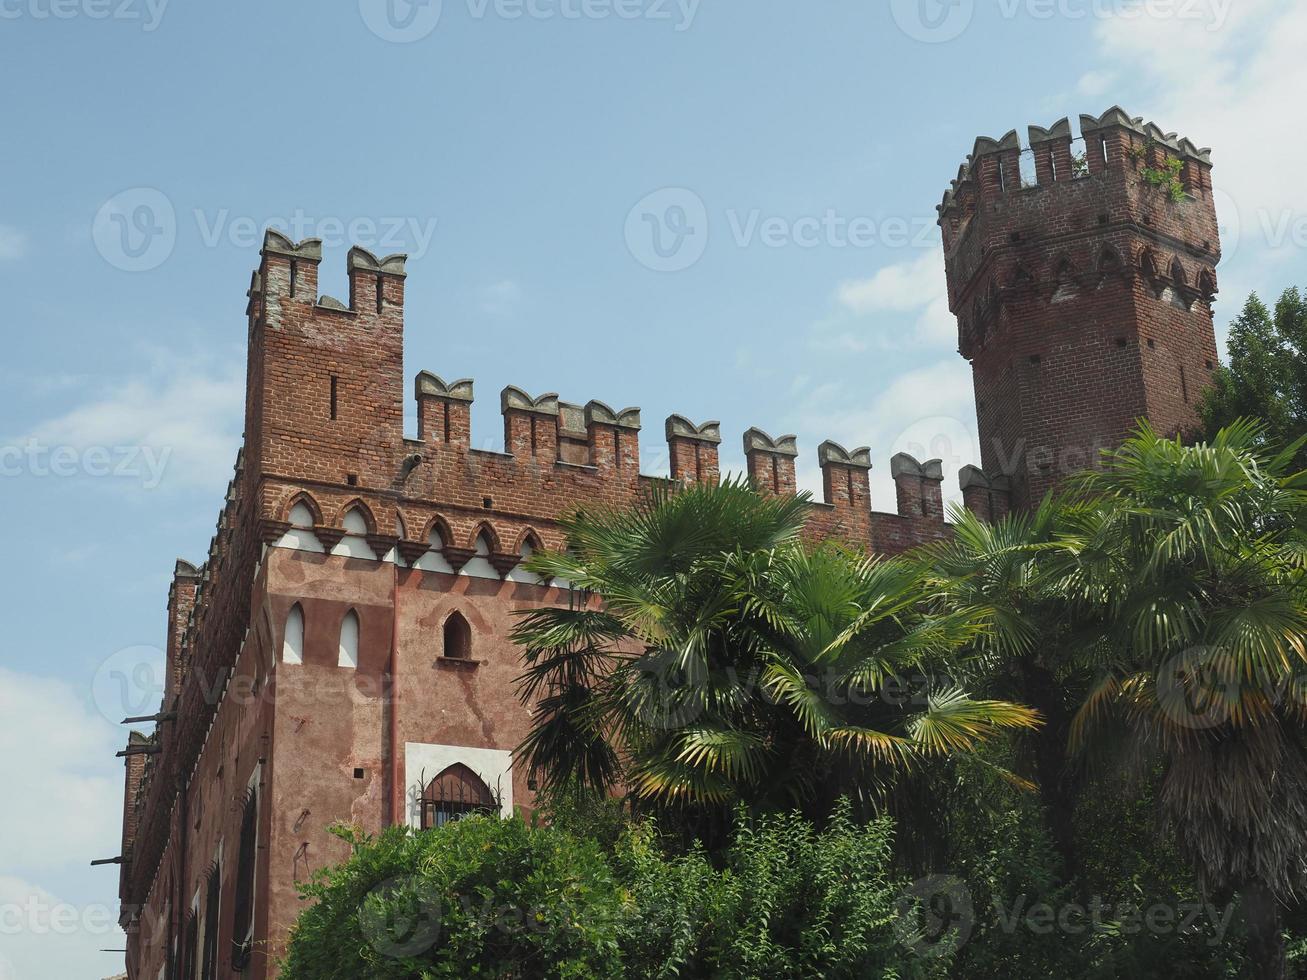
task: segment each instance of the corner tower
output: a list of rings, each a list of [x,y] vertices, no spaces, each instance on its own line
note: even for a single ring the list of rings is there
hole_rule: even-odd
[[[950,308],[959,321],[959,352],[972,363],[984,472],[989,477],[1010,479],[1013,506],[1029,507],[1067,476],[1096,462],[1100,450],[1120,444],[1141,417],[1166,434],[1190,429],[1197,421],[1197,403],[1218,361],[1212,313],[1220,246],[1212,193],[1210,152],[1113,107],[1100,117],[1081,115],[1081,137],[1076,139],[1066,118],[1049,128],[1029,127],[1029,147],[1023,148],[1015,130],[999,140],[981,137],[939,206]]]

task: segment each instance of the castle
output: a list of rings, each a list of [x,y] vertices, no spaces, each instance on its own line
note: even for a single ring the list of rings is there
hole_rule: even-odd
[[[321,245],[268,231],[249,292],[245,439],[205,563],[178,561],[168,598],[165,692],[151,736],[132,731],[127,743],[120,886],[129,978],[270,977],[302,905],[295,886],[349,852],[326,828],[345,820],[372,832],[392,824],[432,827],[470,810],[529,808],[534,786],[511,762],[530,719],[514,692],[521,657],[509,637],[518,610],[570,601],[566,582],[542,582],[521,567],[533,550],[564,546],[556,521],[581,506],[630,504],[658,480],[638,472],[641,412],[504,389],[504,453],[470,446],[473,383],[422,373],[416,379],[418,438],[403,435],[404,257],[349,251],[347,304],[317,293]],[[973,365],[983,457],[960,474],[965,505],[989,519],[1026,506],[1145,416],[1167,431],[1186,428],[1217,357],[1211,306],[1219,248],[1208,152],[1116,109],[1081,119],[1081,143],[1065,119],[1049,129],[979,141],[939,206],[951,308],[958,318],[960,351]],[[939,463],[895,456],[896,513],[873,512],[869,489],[870,450],[820,445],[823,499],[812,504],[808,532],[890,555],[947,535]],[[719,480],[719,426],[672,415],[665,423],[672,482]],[[752,429],[743,436],[749,480],[763,492],[795,493],[796,441]]]

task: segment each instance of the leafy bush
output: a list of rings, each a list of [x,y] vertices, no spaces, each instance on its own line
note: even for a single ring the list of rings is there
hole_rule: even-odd
[[[598,845],[559,831],[531,827],[522,821],[473,816],[425,834],[394,827],[373,840],[346,830],[340,833],[356,846],[352,859],[319,875],[302,893],[317,903],[306,909],[292,933],[288,955],[280,975],[286,980],[357,980],[363,978],[524,977],[574,978],[621,976],[618,941],[628,916],[627,903]]]
[[[630,827],[607,853],[595,842],[555,827],[531,827],[518,819],[471,818],[423,834],[394,828],[373,839],[342,832],[356,847],[351,860],[321,873],[303,894],[314,901],[294,928],[282,975],[287,980],[468,977],[556,978],[713,978],[717,980],[787,980],[791,978],[925,978],[946,976],[949,957],[917,955],[911,901],[891,870],[892,829],[887,819],[859,826],[844,804],[822,832],[796,815],[741,819],[718,868],[699,847],[675,857],[663,851],[652,823]]]
[[[865,825],[854,824],[847,804],[841,804],[828,827],[821,832],[797,815],[767,816],[754,821],[740,819],[722,871],[716,872],[699,849],[670,861],[656,848],[649,828],[635,830],[619,850],[616,861],[641,913],[626,937],[628,977],[711,977],[726,980],[808,977],[837,978],[946,976],[947,956],[917,956],[905,883],[891,875],[893,831],[887,818]]]

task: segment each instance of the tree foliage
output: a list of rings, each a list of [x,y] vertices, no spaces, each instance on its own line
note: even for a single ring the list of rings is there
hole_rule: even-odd
[[[1264,425],[1266,438],[1272,446],[1286,446],[1307,431],[1307,301],[1295,287],[1282,293],[1272,312],[1255,293],[1249,297],[1239,317],[1231,324],[1229,340],[1229,364],[1216,369],[1213,386],[1207,391],[1200,409],[1207,438],[1240,419],[1257,419]],[[1299,454],[1298,466],[1307,468],[1307,454]]]
[[[880,797],[896,777],[924,760],[965,753],[999,732],[1036,725],[1034,712],[1012,703],[970,698],[940,670],[979,627],[967,614],[924,614],[926,587],[918,567],[907,561],[869,559],[833,544],[811,548],[799,540],[808,501],[757,494],[742,484],[729,483],[654,494],[631,511],[579,515],[567,523],[568,551],[533,555],[530,568],[545,577],[562,578],[602,599],[577,608],[536,610],[525,615],[515,634],[528,663],[519,688],[523,703],[536,707],[534,727],[518,752],[549,789],[574,785],[600,792],[626,786],[635,797],[659,806],[729,807],[741,801],[754,808],[784,810],[797,805],[821,815],[841,791]]]
[[[425,833],[391,828],[375,840],[346,832],[356,847],[349,861],[321,873],[303,893],[317,902],[305,911],[294,930],[281,975],[289,980],[464,977],[785,980],[796,977],[929,979],[946,975],[948,956],[923,957],[914,952],[913,904],[903,899],[908,884],[893,872],[890,823],[856,824],[843,805],[823,831],[796,815],[735,819],[731,845],[717,868],[700,849],[669,857],[650,822],[628,827],[609,850],[558,827],[530,827],[521,820],[471,817]]]

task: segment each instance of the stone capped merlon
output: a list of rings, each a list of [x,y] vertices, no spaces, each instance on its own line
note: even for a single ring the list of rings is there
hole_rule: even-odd
[[[903,476],[911,476],[931,480],[942,481],[944,477],[941,459],[935,459],[922,463],[910,454],[900,453],[891,458],[891,477],[896,478]]]
[[[682,415],[673,414],[666,419],[665,430],[667,440],[675,438],[683,438],[716,445],[721,443],[720,426],[720,421],[710,421],[698,426]]]
[[[983,136],[976,139],[970,159],[974,161],[988,155],[1006,150],[1021,150],[1018,132],[1014,129],[998,140]]]
[[[827,440],[818,447],[818,453],[819,465],[824,467],[829,464],[834,464],[861,469],[870,470],[873,466],[869,447],[860,447],[850,451],[834,441]]]
[[[559,426],[562,431],[570,435],[584,437],[587,432],[585,410],[583,406],[559,401]]]
[[[333,297],[326,295],[322,295],[318,300],[316,305],[320,308],[325,309],[344,312],[349,312],[349,308],[341,301]]]
[[[174,574],[174,578],[198,579],[202,574],[201,569],[185,559],[176,559]]]
[[[543,415],[557,416],[561,413],[558,393],[546,393],[534,398],[521,389],[510,385],[501,391],[501,411],[518,410]]]
[[[1071,139],[1073,134],[1069,118],[1063,117],[1047,129],[1032,125],[1028,127],[1028,136],[1031,146],[1057,139]]]
[[[473,402],[473,379],[463,379],[448,383],[438,376],[430,372],[423,371],[417,375],[415,387],[416,397],[420,398],[426,396],[458,401]]]
[[[1085,135],[1105,129],[1115,127],[1120,127],[1128,129],[1143,135],[1143,122],[1142,117],[1132,117],[1117,104],[1107,109],[1099,118],[1089,114],[1080,114],[1081,134]]]
[[[592,400],[585,407],[585,419],[587,427],[594,423],[606,424],[628,429],[639,430],[641,426],[641,410],[637,407],[629,407],[617,412],[602,401]]]
[[[359,246],[353,246],[348,253],[347,265],[350,272],[357,270],[384,274],[402,277],[406,276],[405,264],[408,256],[404,253],[394,253],[379,259],[376,255],[366,249]]]
[[[269,253],[281,255],[291,258],[319,262],[322,257],[322,240],[317,238],[308,238],[294,244],[286,235],[275,229],[270,228],[265,231],[264,245],[262,250],[265,255]]]
[[[1174,133],[1166,133],[1153,122],[1145,123],[1142,117],[1132,117],[1119,106],[1113,106],[1098,117],[1087,114],[1080,115],[1081,133],[1085,136],[1113,127],[1124,128],[1166,147],[1185,157],[1211,165],[1211,149],[1198,147],[1186,138],[1180,138]]]
[[[1175,133],[1165,133],[1155,122],[1149,122],[1144,127],[1145,136],[1157,143],[1164,146],[1180,155],[1210,164],[1210,148],[1198,148],[1189,139],[1180,137]]]
[[[1002,475],[990,476],[978,467],[973,465],[966,465],[959,472],[959,479],[960,489],[980,488],[988,490],[1005,491],[1010,490],[1010,478]]]
[[[795,457],[799,455],[797,444],[797,437],[793,435],[786,435],[774,439],[764,431],[758,428],[751,428],[744,433],[743,441],[744,451],[747,456],[750,452],[760,451],[776,455]]]
[[[944,193],[942,202],[936,209],[941,212],[948,209],[953,203],[959,189],[971,180],[972,174],[970,166],[964,162],[959,168],[957,177],[950,182],[950,186]]]

